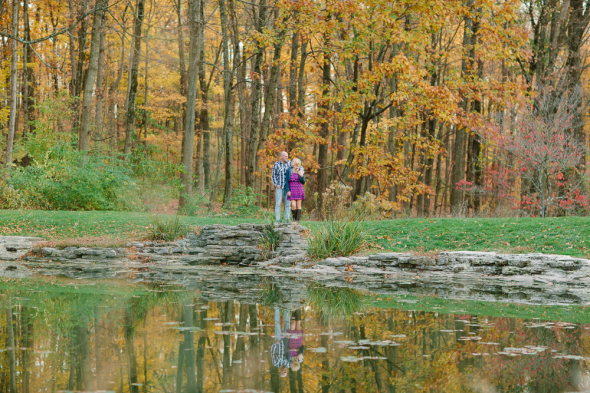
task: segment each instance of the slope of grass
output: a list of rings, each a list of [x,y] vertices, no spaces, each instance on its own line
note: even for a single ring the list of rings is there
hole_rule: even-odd
[[[442,251],[465,250],[524,253],[529,252],[551,253],[585,257],[590,257],[590,218],[582,217],[561,217],[557,218],[514,218],[468,219],[453,218],[389,220],[365,222],[364,225],[373,248],[385,251],[403,252],[408,251],[431,253]],[[0,210],[0,235],[40,236],[50,240],[69,238],[90,237],[138,238],[145,236],[146,228],[151,222],[149,213],[118,212],[18,211]],[[233,225],[245,222],[264,223],[259,219],[242,219],[207,217],[185,217],[186,223],[192,226],[201,226],[211,224],[224,224]],[[313,228],[323,224],[320,222],[302,222],[306,227]]]

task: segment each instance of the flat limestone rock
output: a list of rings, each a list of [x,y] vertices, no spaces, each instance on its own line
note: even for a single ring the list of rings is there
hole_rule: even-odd
[[[43,241],[45,241],[45,239],[40,237],[36,237],[16,236],[0,236],[0,244],[4,244],[9,243],[7,244],[18,243],[33,243]]]

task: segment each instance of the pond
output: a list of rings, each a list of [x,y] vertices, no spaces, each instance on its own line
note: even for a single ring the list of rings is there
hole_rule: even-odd
[[[78,280],[55,278],[0,279],[0,392],[112,391],[117,392],[434,392],[568,392],[589,390],[590,327],[587,308],[568,308],[563,316],[548,308],[532,306],[506,308],[428,298],[403,298],[310,282],[305,283],[303,292],[296,294],[281,280],[268,277],[256,284],[223,291],[196,289],[161,283],[132,283],[121,280]],[[523,313],[523,318],[514,317],[514,313]]]

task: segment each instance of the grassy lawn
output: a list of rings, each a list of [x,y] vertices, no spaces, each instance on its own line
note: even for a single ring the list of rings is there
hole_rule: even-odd
[[[31,236],[43,237],[49,240],[54,240],[86,236],[128,238],[142,238],[146,231],[145,229],[151,222],[149,213],[98,211],[81,212],[59,211],[26,211],[0,210],[0,235]],[[197,226],[220,223],[232,225],[245,222],[262,222],[261,220],[217,218],[185,217],[186,224]]]
[[[372,222],[367,224],[372,240],[386,250],[403,251],[435,252],[449,250],[465,250],[525,253],[532,252],[560,254],[583,257],[590,257],[590,217],[561,217],[559,218],[503,218],[481,219],[414,219]]]
[[[590,218],[582,217],[563,217],[561,218],[505,218],[483,219],[413,219],[366,222],[365,226],[374,247],[386,251],[411,251],[428,253],[449,250],[468,250],[524,253],[529,252],[554,253],[583,257],[590,257]],[[83,237],[143,238],[146,227],[151,222],[149,213],[115,212],[19,211],[0,210],[0,235],[40,236],[50,240]],[[185,217],[186,222],[191,225],[230,224],[249,222],[264,223],[259,219],[245,219],[201,217]],[[301,222],[311,229],[320,225],[320,222]]]

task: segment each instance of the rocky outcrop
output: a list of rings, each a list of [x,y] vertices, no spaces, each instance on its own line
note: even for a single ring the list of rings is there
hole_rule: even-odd
[[[106,248],[68,247],[64,249],[59,249],[48,247],[42,247],[36,250],[42,257],[58,261],[74,260],[78,259],[99,261],[106,259],[125,258],[156,262],[160,262],[171,259],[192,265],[216,265],[223,264],[245,266],[264,259],[274,259],[278,262],[287,263],[294,263],[306,259],[307,242],[303,234],[307,229],[297,224],[275,224],[274,228],[279,234],[281,240],[274,251],[264,252],[261,247],[261,239],[265,229],[265,225],[253,224],[240,224],[236,226],[216,225],[204,226],[200,233],[190,233],[187,238],[172,242],[131,242],[127,244],[127,248]],[[36,256],[28,259],[33,261]]]
[[[9,261],[16,260],[21,257],[27,253],[33,248],[33,244],[37,242],[45,240],[45,239],[37,237],[11,236],[0,236],[0,261]]]
[[[253,262],[269,258],[278,258],[283,261],[285,260],[300,261],[304,260],[307,248],[307,241],[302,235],[307,229],[297,224],[274,224],[274,230],[278,232],[280,237],[280,242],[274,251],[269,251],[265,256],[260,246],[262,237],[265,229],[265,225],[249,224],[240,224],[236,226],[216,225],[204,226],[200,234],[190,234],[187,239],[182,241],[193,256],[186,259],[192,264],[226,263],[230,265],[249,265]]]
[[[409,253],[381,253],[365,257],[329,258],[319,263],[342,270],[347,266],[359,266],[372,267],[384,269],[393,268],[397,270],[460,273],[474,273],[484,275],[503,276],[526,275],[542,275],[564,277],[590,277],[590,260],[561,255],[543,254],[538,253],[526,254],[498,254],[493,252],[456,251],[454,252],[442,252],[433,256],[420,255]]]
[[[541,304],[590,304],[590,261],[563,255],[533,254],[504,254],[472,251],[442,252],[435,255],[421,255],[409,253],[382,253],[366,256],[331,258],[317,262],[309,261],[305,255],[307,244],[303,226],[279,225],[274,228],[281,233],[281,240],[276,250],[263,257],[259,246],[264,225],[241,224],[236,226],[210,225],[180,241],[163,243],[153,242],[132,242],[124,249],[72,247],[61,250],[40,247],[35,255],[25,255],[39,238],[0,237],[0,277],[29,277],[34,274],[59,275],[75,278],[125,278],[136,281],[176,283],[191,288],[213,291],[218,297],[227,292],[229,299],[244,286],[255,287],[279,280],[282,286],[290,288],[287,297],[292,297],[293,307],[304,298],[305,287],[299,282],[282,277],[303,278],[302,282],[319,281],[328,286],[346,286],[387,294],[430,295],[448,298],[502,301]],[[238,269],[231,266],[247,266]]]

